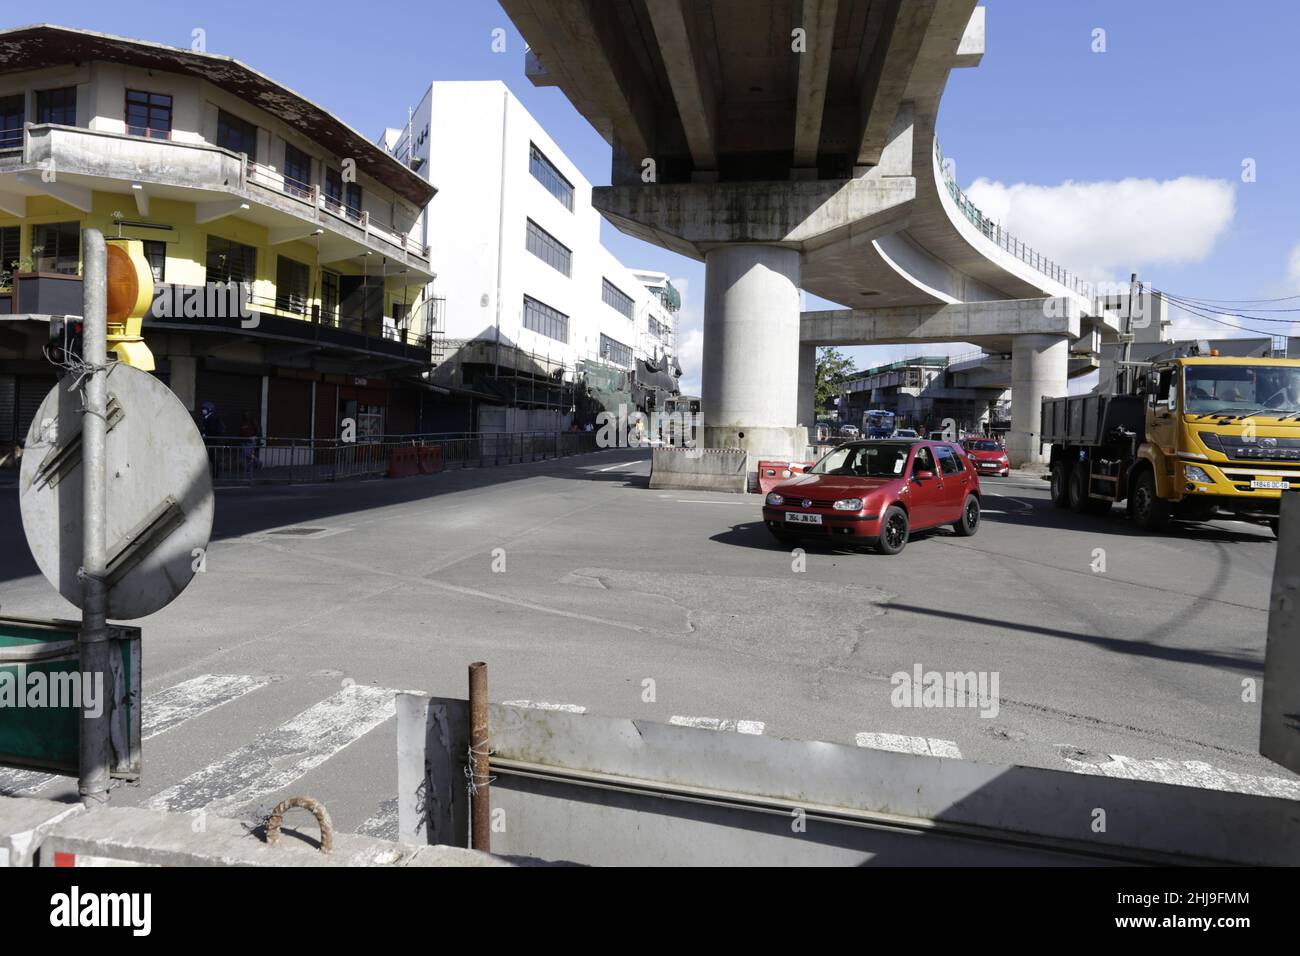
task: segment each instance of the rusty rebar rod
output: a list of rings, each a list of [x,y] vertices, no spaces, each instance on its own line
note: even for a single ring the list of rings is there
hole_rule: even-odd
[[[489,795],[490,749],[488,706],[487,665],[482,661],[469,664],[470,742],[469,760],[470,780],[470,845],[472,849],[490,852],[490,799]]]

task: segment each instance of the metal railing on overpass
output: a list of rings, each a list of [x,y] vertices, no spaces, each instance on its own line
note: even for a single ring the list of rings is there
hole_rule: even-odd
[[[359,437],[354,441],[265,437],[206,437],[211,474],[217,485],[285,484],[330,481],[387,476],[393,451],[400,449],[431,448],[441,449],[441,468],[468,468],[548,460],[597,450],[597,432],[540,432],[503,433],[481,432],[442,433],[422,435]]]
[[[1093,295],[1091,284],[1084,281],[1054,261],[1028,246],[1005,231],[1000,224],[985,215],[961,189],[953,178],[936,139],[934,149],[943,180],[951,197],[968,221],[973,225],[987,238],[1009,253],[1036,270],[1078,294],[1091,299]]]

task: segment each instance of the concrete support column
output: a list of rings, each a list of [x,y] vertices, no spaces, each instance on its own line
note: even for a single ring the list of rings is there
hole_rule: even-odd
[[[1012,467],[1034,466],[1047,460],[1041,445],[1040,432],[1041,399],[1045,398],[1067,395],[1067,383],[1069,339],[1064,336],[1048,334],[1020,334],[1012,339],[1012,414],[1011,429],[1007,436],[1007,449]]]
[[[802,458],[807,440],[807,430],[798,427],[800,322],[799,290],[800,258],[798,251],[775,246],[748,243],[721,246],[706,252],[706,288],[703,337],[702,408],[706,448],[744,448],[754,458]]]
[[[169,357],[170,366],[169,381],[169,386],[188,410],[192,412],[196,411],[196,398],[197,376],[196,359],[191,356],[174,355]]]
[[[813,429],[816,423],[815,387],[816,383],[816,358],[817,348],[813,345],[800,345],[798,357],[798,386],[797,424],[806,428]]]

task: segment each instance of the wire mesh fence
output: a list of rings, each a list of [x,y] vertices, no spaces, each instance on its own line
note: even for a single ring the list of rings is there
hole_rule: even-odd
[[[205,439],[213,481],[219,485],[319,482],[384,477],[402,470],[394,464],[394,452],[412,449],[438,449],[437,468],[442,469],[484,467],[554,459],[597,450],[596,432],[552,432],[476,432],[358,438],[354,441],[265,437],[210,437]]]

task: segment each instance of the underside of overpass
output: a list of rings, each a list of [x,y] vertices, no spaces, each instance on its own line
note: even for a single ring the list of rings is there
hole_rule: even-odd
[[[501,0],[530,46],[526,66],[533,83],[558,86],[612,146],[611,186],[593,190],[593,202],[621,231],[706,262],[702,396],[706,444],[775,457],[798,457],[805,451],[808,401],[800,402],[813,345],[964,341],[1013,356],[1013,430],[1007,444],[1017,464],[1041,459],[1037,428],[1040,397],[1065,393],[1071,344],[1114,340],[1115,324],[1065,271],[1027,252],[972,213],[942,168],[934,133],[939,103],[951,69],[979,65],[984,46],[984,10],[965,0]],[[843,311],[799,316],[799,289],[849,307]]]

